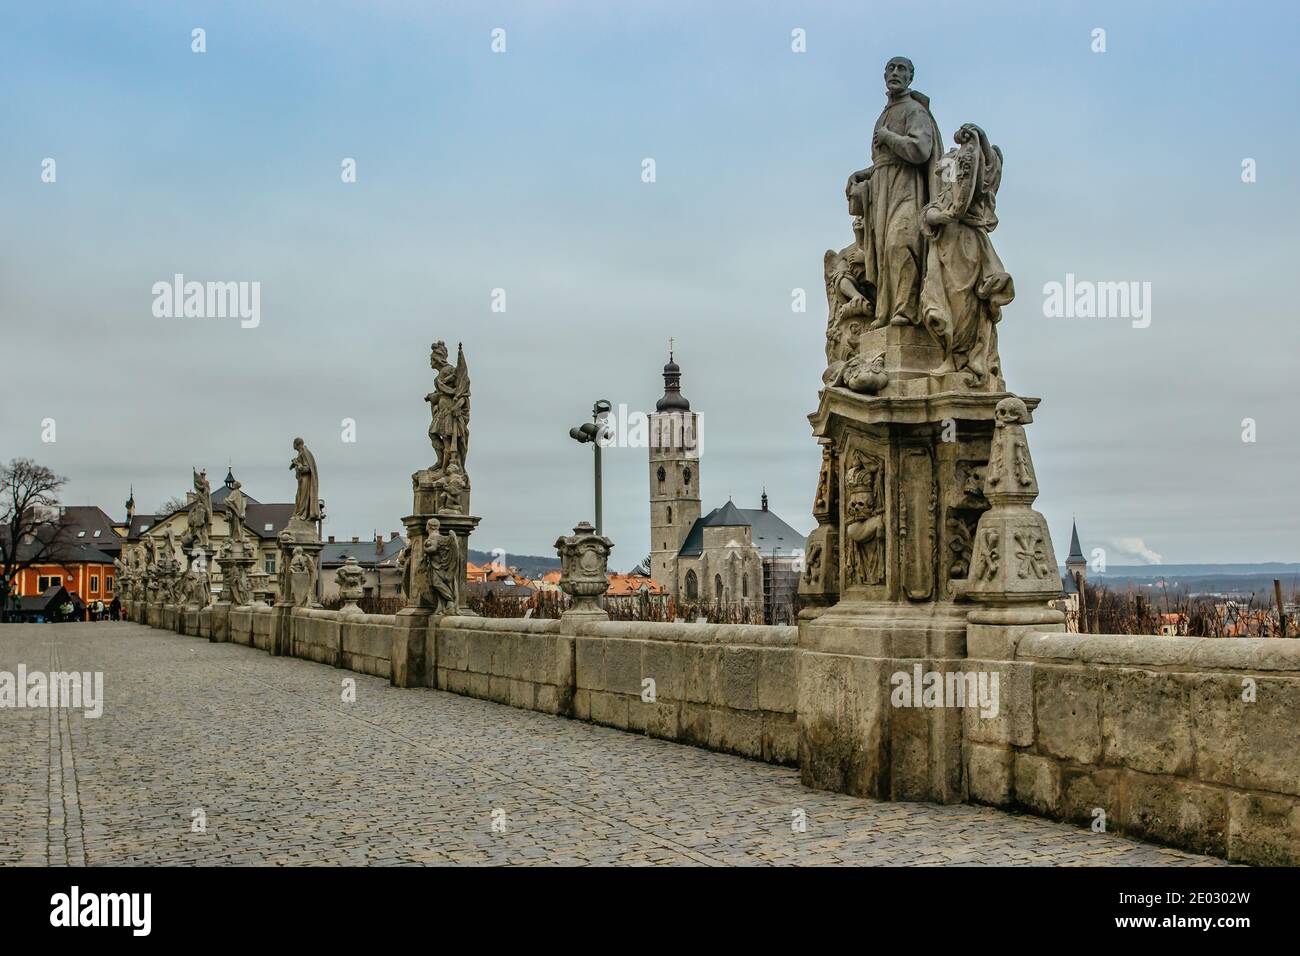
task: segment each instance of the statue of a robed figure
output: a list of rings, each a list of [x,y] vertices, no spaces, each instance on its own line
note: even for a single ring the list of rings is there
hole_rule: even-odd
[[[817,410],[809,417],[823,457],[812,511],[818,525],[807,541],[799,589],[805,607],[800,616],[800,767],[805,784],[882,797],[950,802],[962,796],[960,714],[903,715],[872,708],[880,673],[960,667],[966,654],[968,616],[977,608],[983,622],[1008,613],[1017,623],[1053,628],[1063,618],[1047,604],[1059,587],[1047,524],[1031,506],[1036,492],[1025,429],[1039,400],[1008,394],[998,351],[998,328],[1015,288],[991,242],[1005,157],[980,125],[964,123],[947,153],[927,96],[912,89],[915,67],[906,57],[894,57],[884,66],[885,104],[871,132],[871,164],[850,174],[845,189],[853,239],[823,257],[827,298],[826,361]]]

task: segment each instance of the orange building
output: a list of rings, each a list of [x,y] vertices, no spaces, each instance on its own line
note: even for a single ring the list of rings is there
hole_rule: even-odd
[[[109,603],[113,600],[115,587],[113,557],[88,545],[70,545],[62,549],[63,557],[60,561],[44,562],[24,569],[16,578],[16,596],[20,597],[41,595],[50,588],[62,586],[86,604],[98,600]]]
[[[608,596],[635,596],[644,593],[653,596],[661,596],[666,593],[665,588],[655,580],[647,576],[632,573],[626,574],[608,573],[609,585]]]

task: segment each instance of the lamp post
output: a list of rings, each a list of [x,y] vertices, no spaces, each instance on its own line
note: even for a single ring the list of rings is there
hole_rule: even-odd
[[[592,443],[594,451],[594,491],[595,513],[595,533],[602,536],[603,516],[601,455],[601,442],[611,434],[611,429],[605,421],[612,407],[611,402],[602,399],[594,402],[591,422],[570,429],[569,436],[579,443]]]
[[[317,563],[316,573],[315,592],[314,598],[316,603],[320,603],[322,592],[323,563],[319,552],[316,557]],[[326,518],[326,504],[324,499],[318,499],[319,515],[316,528],[318,541],[323,540],[323,524]]]

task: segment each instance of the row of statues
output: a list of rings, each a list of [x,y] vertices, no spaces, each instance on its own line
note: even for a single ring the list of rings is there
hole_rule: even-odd
[[[963,124],[954,136],[955,146],[945,153],[928,97],[911,88],[915,67],[906,57],[894,57],[884,66],[887,101],[873,129],[870,166],[850,174],[845,190],[854,236],[848,247],[825,253],[824,272],[829,311],[827,330],[827,383],[873,394],[884,386],[884,370],[875,351],[864,349],[863,334],[895,325],[925,328],[941,351],[944,360],[930,372],[937,376],[959,373],[966,388],[991,392],[1003,389],[996,334],[1002,307],[1014,299],[1014,285],[988,239],[997,224],[995,205],[1002,174],[1003,154],[974,123]]]
[[[435,454],[434,465],[415,474],[416,505],[413,526],[408,522],[408,543],[399,556],[404,591],[410,605],[440,614],[463,610],[461,583],[465,574],[466,536],[477,520],[468,516],[470,486],[465,467],[469,440],[470,380],[463,349],[459,345],[454,365],[444,342],[438,341],[431,346],[430,365],[435,374],[433,390],[424,397],[432,415],[427,433]],[[169,529],[162,545],[156,533],[115,563],[122,593],[132,599],[205,606],[211,599],[211,580],[206,558],[212,551],[213,501],[206,471],[193,467],[193,490],[188,497],[185,529],[179,541]],[[278,535],[281,554],[277,583],[280,602],[301,606],[315,606],[321,546],[317,526],[323,517],[317,461],[301,437],[293,439],[294,456],[288,465],[296,480],[293,512],[286,528]],[[223,505],[230,531],[215,557],[222,572],[223,598],[236,605],[251,604],[254,598],[250,569],[257,561],[257,541],[247,528],[247,499],[232,476]],[[361,568],[351,560],[336,575],[341,591],[356,595]]]

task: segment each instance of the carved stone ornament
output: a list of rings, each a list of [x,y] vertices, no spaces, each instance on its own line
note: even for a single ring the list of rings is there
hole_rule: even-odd
[[[560,588],[574,600],[573,612],[603,614],[597,599],[608,591],[608,559],[614,543],[608,538],[596,534],[594,529],[587,521],[575,526],[573,535],[559,537],[555,544],[561,563]]]
[[[1025,403],[1014,395],[1001,400],[996,407],[995,430],[983,489],[991,507],[979,518],[968,579],[953,583],[959,596],[986,603],[1019,602],[1044,602],[1060,596],[1061,585],[1046,519],[1031,506],[1039,493],[1024,427],[1031,420]]]
[[[357,603],[364,595],[365,572],[359,565],[355,558],[351,556],[347,556],[342,567],[335,572],[335,581],[338,586],[341,598],[344,602],[340,610],[349,613],[360,613],[361,609]]]

